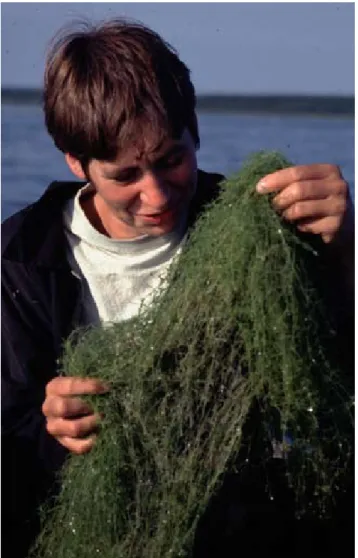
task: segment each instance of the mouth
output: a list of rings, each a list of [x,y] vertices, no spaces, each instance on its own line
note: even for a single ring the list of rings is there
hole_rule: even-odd
[[[175,214],[175,210],[173,209],[169,209],[161,213],[155,214],[140,214],[141,219],[142,219],[148,223],[159,225],[167,222],[172,220]]]

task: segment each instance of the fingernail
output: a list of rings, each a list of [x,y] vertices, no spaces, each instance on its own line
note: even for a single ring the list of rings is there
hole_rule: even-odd
[[[266,186],[266,182],[264,181],[259,181],[256,187],[256,189],[258,193],[261,193],[265,192]]]
[[[100,388],[100,392],[103,393],[107,393],[109,390],[110,392],[111,386],[108,384],[102,384]]]

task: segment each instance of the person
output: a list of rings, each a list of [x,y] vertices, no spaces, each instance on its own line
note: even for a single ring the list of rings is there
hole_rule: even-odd
[[[78,182],[53,182],[39,200],[7,219],[3,225],[2,321],[3,533],[3,557],[24,558],[39,529],[38,507],[56,488],[56,475],[68,453],[82,454],[91,450],[98,434],[100,419],[80,396],[100,393],[110,389],[99,380],[73,378],[62,375],[60,363],[64,340],[78,326],[126,320],[136,314],[142,301],[149,300],[159,280],[179,253],[195,220],[210,199],[216,195],[223,175],[198,170],[196,152],[200,145],[195,92],[188,69],[174,49],[157,34],[140,23],[117,19],[68,31],[55,38],[47,58],[44,83],[44,110],[47,129]],[[256,186],[261,194],[274,193],[273,203],[284,219],[296,224],[298,231],[323,238],[325,255],[331,263],[335,297],[340,289],[348,309],[352,284],[353,254],[353,208],[347,185],[338,167],[331,164],[310,164],[283,169],[266,177]]]

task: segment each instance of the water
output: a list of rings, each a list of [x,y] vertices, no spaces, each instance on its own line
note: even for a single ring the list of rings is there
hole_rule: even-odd
[[[260,149],[276,149],[281,151],[295,164],[327,162],[339,165],[353,195],[354,171],[354,119],[349,117],[326,117],[274,115],[259,115],[213,112],[198,112],[201,137],[201,146],[198,156],[199,165],[203,170],[220,172],[226,175],[238,170],[244,158],[249,154]],[[54,146],[44,127],[41,107],[32,104],[20,105],[2,104],[2,220],[39,197],[52,180],[70,180],[74,178],[65,164],[63,155]]]

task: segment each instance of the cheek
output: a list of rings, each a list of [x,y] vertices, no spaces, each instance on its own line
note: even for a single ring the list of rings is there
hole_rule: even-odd
[[[188,171],[187,171],[194,186],[196,186],[197,176],[197,172],[198,168],[196,154],[194,150],[190,158],[188,165]]]
[[[133,204],[136,200],[138,196],[137,192],[132,189],[128,187],[121,189],[116,186],[106,191],[103,197],[107,203],[118,210],[125,210]]]
[[[188,158],[186,162],[177,169],[174,173],[173,177],[173,181],[180,185],[185,185],[188,190],[192,191],[196,184],[197,176],[197,164],[195,155],[189,158]]]

